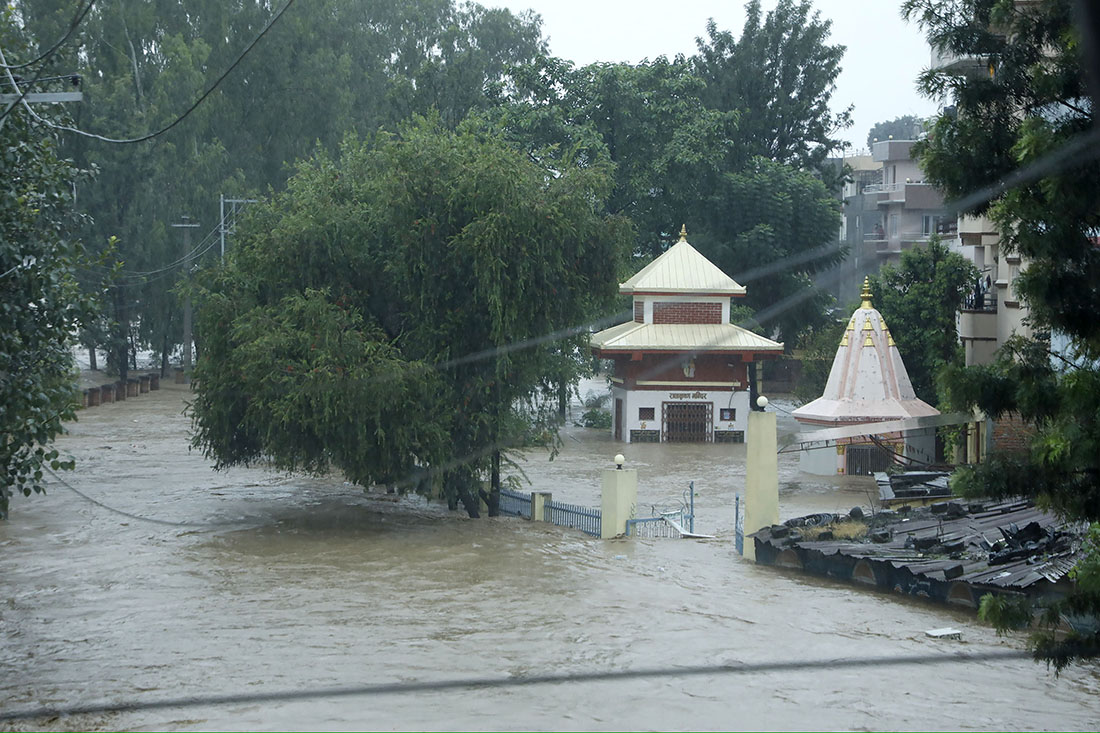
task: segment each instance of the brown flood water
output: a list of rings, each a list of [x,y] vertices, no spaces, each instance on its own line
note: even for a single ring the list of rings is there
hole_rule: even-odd
[[[46,497],[15,498],[11,520],[0,527],[0,710],[389,683],[795,660],[973,653],[1024,648],[1022,637],[999,638],[969,613],[753,566],[732,549],[733,497],[744,480],[744,446],[623,446],[594,431],[569,428],[557,459],[533,453],[524,465],[534,489],[549,490],[560,500],[598,506],[599,472],[619,449],[640,473],[640,504],[675,502],[690,480],[697,482],[697,530],[718,535],[715,540],[594,540],[573,531],[509,518],[469,520],[413,497],[387,502],[339,481],[287,477],[257,468],[214,473],[201,455],[188,451],[183,389],[169,384],[162,391],[83,412],[58,447],[78,458],[78,470],[64,478],[94,499],[133,514],[204,526],[176,527],[141,522],[104,510],[57,484]],[[229,729],[1096,729],[1100,722],[1100,677],[1095,666],[1074,668],[1056,679],[1041,666],[1018,660],[608,681],[158,710],[13,724],[16,728]],[[782,516],[867,505],[869,482],[819,480],[799,473],[793,456],[780,458]],[[951,625],[963,630],[962,643],[928,639],[924,630]],[[780,431],[794,428],[781,413]]]

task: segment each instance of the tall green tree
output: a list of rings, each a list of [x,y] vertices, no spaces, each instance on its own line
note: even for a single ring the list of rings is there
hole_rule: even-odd
[[[972,263],[960,254],[951,251],[936,237],[925,246],[904,251],[898,265],[884,265],[878,274],[870,277],[875,307],[881,312],[898,347],[917,397],[931,404],[939,403],[936,382],[938,372],[949,365],[962,366],[963,353],[956,331],[956,316],[979,275]]]
[[[228,264],[209,275],[201,291],[198,331],[204,347],[197,369],[196,442],[222,466],[269,457],[284,468],[317,471],[335,467],[357,483],[403,483],[428,471],[443,474],[447,492],[474,516],[478,515],[479,478],[487,477],[491,489],[483,493],[493,515],[498,508],[502,451],[515,446],[519,406],[552,397],[546,387],[572,378],[555,372],[576,363],[558,356],[584,346],[583,324],[610,305],[631,233],[627,220],[604,213],[611,182],[606,167],[560,165],[551,171],[493,137],[464,127],[452,133],[436,118],[405,125],[399,135],[380,134],[367,143],[347,142],[338,160],[321,153],[298,170],[287,191],[259,208]]]
[[[0,519],[7,517],[10,497],[17,491],[26,495],[42,491],[45,469],[72,469],[72,462],[63,460],[51,443],[63,430],[63,422],[73,419],[78,402],[73,378],[72,335],[92,311],[92,304],[82,296],[75,276],[83,261],[83,249],[74,235],[78,222],[73,210],[72,190],[79,173],[71,162],[60,157],[57,135],[19,106],[9,111],[5,103],[0,110],[0,153],[4,174],[0,183]],[[9,8],[0,9],[0,46],[15,56],[27,52],[24,35],[14,21]],[[0,69],[0,91],[17,94],[6,71]]]
[[[146,144],[117,145],[73,135],[64,135],[65,151],[81,166],[98,170],[95,180],[81,185],[76,202],[90,217],[84,234],[87,242],[103,242],[116,235],[123,269],[113,288],[114,329],[105,340],[113,368],[125,368],[131,331],[145,347],[164,353],[181,344],[180,302],[174,291],[187,271],[215,260],[220,194],[249,197],[284,185],[296,161],[310,156],[318,144],[332,153],[349,130],[364,135],[433,109],[453,128],[472,109],[492,105],[508,82],[509,68],[532,59],[545,49],[537,17],[446,0],[359,3],[352,0],[321,0],[293,5],[213,94],[181,124]],[[279,6],[256,0],[230,4],[208,0],[96,3],[69,42],[47,61],[46,75],[82,73],[85,98],[74,119],[81,128],[115,138],[135,137],[173,122],[257,36]],[[57,39],[66,31],[74,11],[62,0],[15,0],[14,7],[24,25],[42,38]],[[185,213],[201,225],[192,241],[194,251],[186,259],[181,231],[171,228]]]
[[[1032,340],[1016,339],[1004,348],[995,364],[947,371],[944,381],[954,408],[978,407],[994,418],[1013,411],[1032,424],[1036,432],[1029,455],[1003,455],[959,472],[954,485],[966,493],[1029,497],[1071,519],[1100,522],[1100,318],[1100,251],[1094,240],[1100,221],[1100,165],[1094,156],[1076,156],[1029,182],[974,204],[974,211],[987,214],[1000,229],[1002,251],[1018,254],[1027,265],[1014,284],[1029,308],[1032,327],[1040,336]],[[1084,44],[1071,0],[1047,0],[1028,4],[989,0],[907,0],[903,12],[925,29],[932,44],[960,57],[980,59],[989,72],[955,76],[947,70],[931,70],[920,80],[926,94],[950,96],[956,107],[937,119],[927,140],[915,149],[929,178],[956,200],[999,182],[1053,152],[1078,142],[1093,126],[1095,100],[1088,95],[1082,50]],[[1100,652],[1100,631],[1075,624],[1083,616],[1100,616],[1100,594],[1093,561],[1079,568],[1077,592],[1066,599],[1046,603],[1033,638],[1036,655],[1060,668],[1079,657]],[[1032,611],[994,600],[983,603],[984,615],[1001,625],[1032,622]],[[1048,333],[1069,342],[1066,349],[1052,350]],[[1071,621],[1072,632],[1060,634],[1061,622]]]
[[[875,141],[885,141],[892,138],[900,140],[915,140],[924,132],[925,120],[915,115],[904,115],[893,119],[876,123],[870,128],[867,138],[867,147],[871,147]]]
[[[774,9],[763,15],[759,0],[751,0],[746,6],[746,18],[740,37],[718,28],[712,19],[707,26],[707,38],[698,40],[698,54],[691,60],[706,85],[701,99],[709,109],[739,112],[740,160],[742,164],[757,156],[803,168],[825,171],[824,160],[844,145],[836,134],[851,124],[851,106],[835,115],[829,108],[845,47],[828,43],[832,21],[823,20],[808,0],[779,0]]]
[[[554,150],[568,150],[588,161],[610,161],[615,164],[614,185],[609,202],[611,210],[631,218],[637,233],[634,252],[642,262],[656,256],[676,241],[680,224],[688,224],[691,242],[733,277],[778,263],[749,293],[747,304],[768,319],[765,325],[792,344],[800,331],[820,321],[829,297],[808,294],[814,276],[836,264],[843,254],[825,246],[833,242],[839,222],[839,206],[816,171],[750,154],[769,145],[740,130],[743,111],[711,109],[704,104],[708,86],[693,63],[681,58],[672,61],[662,58],[636,65],[600,64],[577,68],[553,58],[516,74],[519,97],[490,115],[510,138],[527,147],[533,157],[554,156]]]

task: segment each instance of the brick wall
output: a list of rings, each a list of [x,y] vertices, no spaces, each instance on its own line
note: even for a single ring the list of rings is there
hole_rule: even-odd
[[[634,300],[634,321],[640,323],[644,323],[644,305],[643,301],[639,300]]]
[[[1031,441],[1035,434],[1035,428],[1022,420],[1018,414],[1013,413],[1004,415],[993,423],[993,448],[995,452],[1014,453],[1027,452],[1030,448]]]
[[[663,324],[687,323],[694,324],[721,324],[722,307],[720,303],[663,302],[656,302],[654,306],[654,324]]]

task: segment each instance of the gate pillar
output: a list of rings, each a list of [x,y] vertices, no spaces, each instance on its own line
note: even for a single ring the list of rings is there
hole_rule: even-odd
[[[622,454],[616,456],[617,469],[604,469],[602,479],[601,524],[601,539],[612,538],[626,534],[626,520],[636,518],[637,494],[637,471],[633,469],[622,469]]]
[[[744,557],[755,561],[755,543],[748,536],[765,527],[778,523],[778,475],[776,417],[775,412],[749,411],[746,441],[747,445],[744,533],[747,540],[744,545]],[[766,397],[759,397],[758,402],[762,408],[768,403]]]

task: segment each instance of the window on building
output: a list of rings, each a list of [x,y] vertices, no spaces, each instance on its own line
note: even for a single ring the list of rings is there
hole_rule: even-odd
[[[941,216],[935,215],[924,215],[922,218],[922,235],[927,236],[940,232]]]
[[[640,407],[639,410],[639,420],[653,420],[655,416],[655,407]]]
[[[899,216],[896,214],[891,214],[889,217],[889,233],[892,238],[896,238],[898,235],[898,224]]]
[[[720,421],[736,421],[736,408],[720,408]]]

